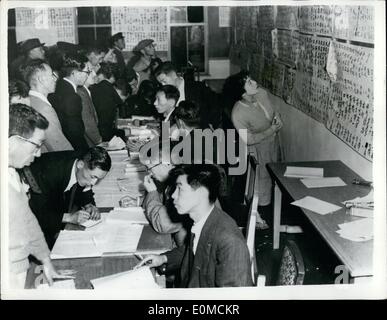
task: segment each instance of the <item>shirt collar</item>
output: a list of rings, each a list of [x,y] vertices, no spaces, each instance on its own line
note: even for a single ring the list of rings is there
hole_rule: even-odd
[[[21,192],[22,188],[27,193],[29,189],[29,185],[28,185],[22,181],[18,173],[15,168],[11,167],[8,167],[8,180],[11,185],[17,192]]]
[[[171,115],[175,109],[175,106],[165,118],[164,121],[165,122],[169,121],[169,119]]]
[[[52,106],[50,102],[48,101],[47,97],[42,94],[42,93],[32,90],[30,90],[29,93],[29,95],[36,97],[40,99],[49,105]]]
[[[179,99],[176,104],[177,105],[178,105],[180,101],[185,101],[185,89],[184,91],[185,83],[184,78],[181,78],[182,81],[181,82],[178,88],[180,94]]]
[[[89,89],[85,86],[83,84],[83,86],[87,92],[90,97],[91,97],[91,93]]]
[[[76,168],[77,160],[75,160],[72,167],[70,178],[69,182],[64,192],[69,191],[72,187],[73,185],[77,183],[76,174]],[[91,190],[91,187],[87,187],[83,189],[83,192],[87,192],[87,191]]]
[[[195,236],[193,244],[193,252],[196,253],[197,246],[198,244],[202,229],[203,229],[204,225],[214,208],[214,205],[212,205],[211,208],[208,213],[204,216],[197,222],[193,224],[191,229],[191,233],[195,234]]]
[[[71,84],[74,89],[75,93],[77,91],[77,87],[73,82],[66,78],[63,78],[64,80]]]

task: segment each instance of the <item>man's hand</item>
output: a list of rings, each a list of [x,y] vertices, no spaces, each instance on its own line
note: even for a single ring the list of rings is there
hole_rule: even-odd
[[[54,278],[59,277],[59,276],[56,271],[54,266],[53,266],[50,258],[48,257],[42,261],[43,265],[43,271],[45,276],[47,280],[49,285],[52,286],[54,281],[53,280]]]
[[[153,191],[157,191],[157,188],[152,178],[151,179],[151,175],[148,175],[144,177],[144,187],[148,193]]]
[[[80,224],[90,219],[90,213],[84,210],[80,210],[78,211],[77,211],[71,215],[72,221],[69,221],[75,224]]]
[[[97,207],[94,205],[90,203],[91,204],[88,204],[83,207],[84,211],[88,212],[90,214],[90,218],[89,219],[93,220],[97,220],[101,219],[101,215]]]
[[[167,263],[167,257],[164,255],[150,255],[145,258],[138,264],[135,266],[135,270],[136,269],[145,265],[149,267],[158,267],[166,263]]]

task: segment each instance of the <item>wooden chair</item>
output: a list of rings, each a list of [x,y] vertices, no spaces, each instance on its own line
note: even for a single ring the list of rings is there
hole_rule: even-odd
[[[304,280],[305,274],[305,267],[301,252],[295,241],[291,240],[286,240],[283,250],[277,281],[276,285],[282,286],[287,285],[302,285]]]

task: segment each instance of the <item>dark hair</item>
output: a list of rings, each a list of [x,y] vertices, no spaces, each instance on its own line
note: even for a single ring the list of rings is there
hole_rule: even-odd
[[[157,92],[164,92],[166,99],[171,99],[175,100],[175,104],[179,100],[180,94],[179,90],[174,86],[170,85],[165,85],[158,88]]]
[[[87,56],[91,54],[92,53],[98,54],[105,53],[107,50],[100,45],[95,43],[85,46],[82,50],[82,53]]]
[[[106,79],[110,79],[112,76],[116,79],[118,79],[119,70],[118,65],[117,63],[106,62],[102,62],[101,64],[100,62],[100,67],[96,73],[97,75],[102,74]]]
[[[110,170],[111,166],[111,159],[108,153],[104,148],[97,146],[88,149],[86,153],[81,157],[81,160],[84,161],[87,166],[90,170],[95,170],[93,169],[98,168],[102,170],[107,172]]]
[[[18,135],[26,138],[30,138],[33,134],[36,128],[44,130],[48,128],[49,123],[47,119],[41,114],[35,110],[31,107],[24,104],[11,104],[9,110],[9,137],[14,135]]]
[[[177,71],[175,66],[169,61],[165,61],[157,67],[154,71],[154,76],[156,77],[163,73],[164,74],[168,74],[173,71],[175,72]]]
[[[48,66],[47,62],[43,60],[39,59],[33,59],[35,60],[31,60],[23,66],[22,71],[23,77],[26,82],[27,83],[31,85],[31,81],[35,76],[38,72],[47,70],[46,69],[46,65]]]
[[[140,84],[138,89],[137,96],[143,99],[149,103],[154,103],[156,93],[159,87],[156,83],[150,80],[143,80]]]
[[[66,53],[64,56],[63,64],[61,68],[61,73],[62,77],[66,77],[71,75],[71,73],[75,70],[80,71],[85,68],[86,63],[88,60],[86,56],[76,53]]]
[[[230,76],[226,79],[222,89],[222,93],[224,97],[230,100],[230,103],[234,104],[242,98],[242,96],[245,92],[244,85],[245,87],[246,80],[249,76],[249,72],[244,70],[243,70],[238,73]]]
[[[172,169],[170,175],[176,177],[183,175],[186,175],[188,184],[194,189],[201,187],[205,187],[209,193],[209,202],[214,203],[218,197],[219,194],[221,177],[217,166],[210,164],[195,164],[193,165],[179,165]]]
[[[29,87],[24,81],[16,80],[10,80],[8,85],[9,97],[9,102],[10,102],[12,97],[15,97],[19,96],[23,98],[25,98],[29,96]]]
[[[181,101],[175,111],[175,116],[185,122],[188,126],[193,127],[200,127],[201,122],[200,117],[200,109],[194,102],[186,100],[185,101]]]
[[[132,94],[132,90],[128,82],[123,78],[119,78],[121,79],[117,79],[115,83],[113,85],[116,89],[120,90],[124,96],[127,96]]]

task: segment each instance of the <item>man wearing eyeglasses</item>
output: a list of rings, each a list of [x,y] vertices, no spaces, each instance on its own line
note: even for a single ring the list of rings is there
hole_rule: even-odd
[[[11,289],[24,289],[27,272],[29,265],[28,256],[32,255],[42,262],[45,275],[51,285],[53,281],[53,277],[57,276],[56,272],[51,262],[49,255],[50,252],[48,248],[41,229],[37,220],[33,214],[29,206],[27,193],[28,187],[21,179],[17,170],[29,165],[34,161],[35,157],[39,157],[41,153],[41,148],[46,136],[45,131],[48,127],[48,122],[46,118],[30,107],[22,104],[15,104],[10,107],[9,116],[9,136],[8,140],[9,146],[8,184],[9,224],[9,284]]]
[[[48,64],[42,60],[33,60],[24,68],[24,76],[30,87],[29,95],[32,108],[44,115],[49,122],[49,125],[46,131],[46,139],[43,144],[42,153],[47,152],[69,150],[73,150],[73,147],[64,134],[57,114],[55,110],[47,99],[48,94],[53,93],[55,90],[57,80],[57,76]]]
[[[84,56],[76,54],[65,54],[64,61],[61,70],[64,77],[58,80],[56,86],[55,93],[48,96],[49,100],[52,104],[56,111],[62,127],[63,132],[75,150],[88,150],[88,145],[84,136],[85,132],[85,127],[82,118],[82,102],[80,97],[77,93],[77,86],[82,86],[86,81],[90,73],[87,67],[87,58]]]

